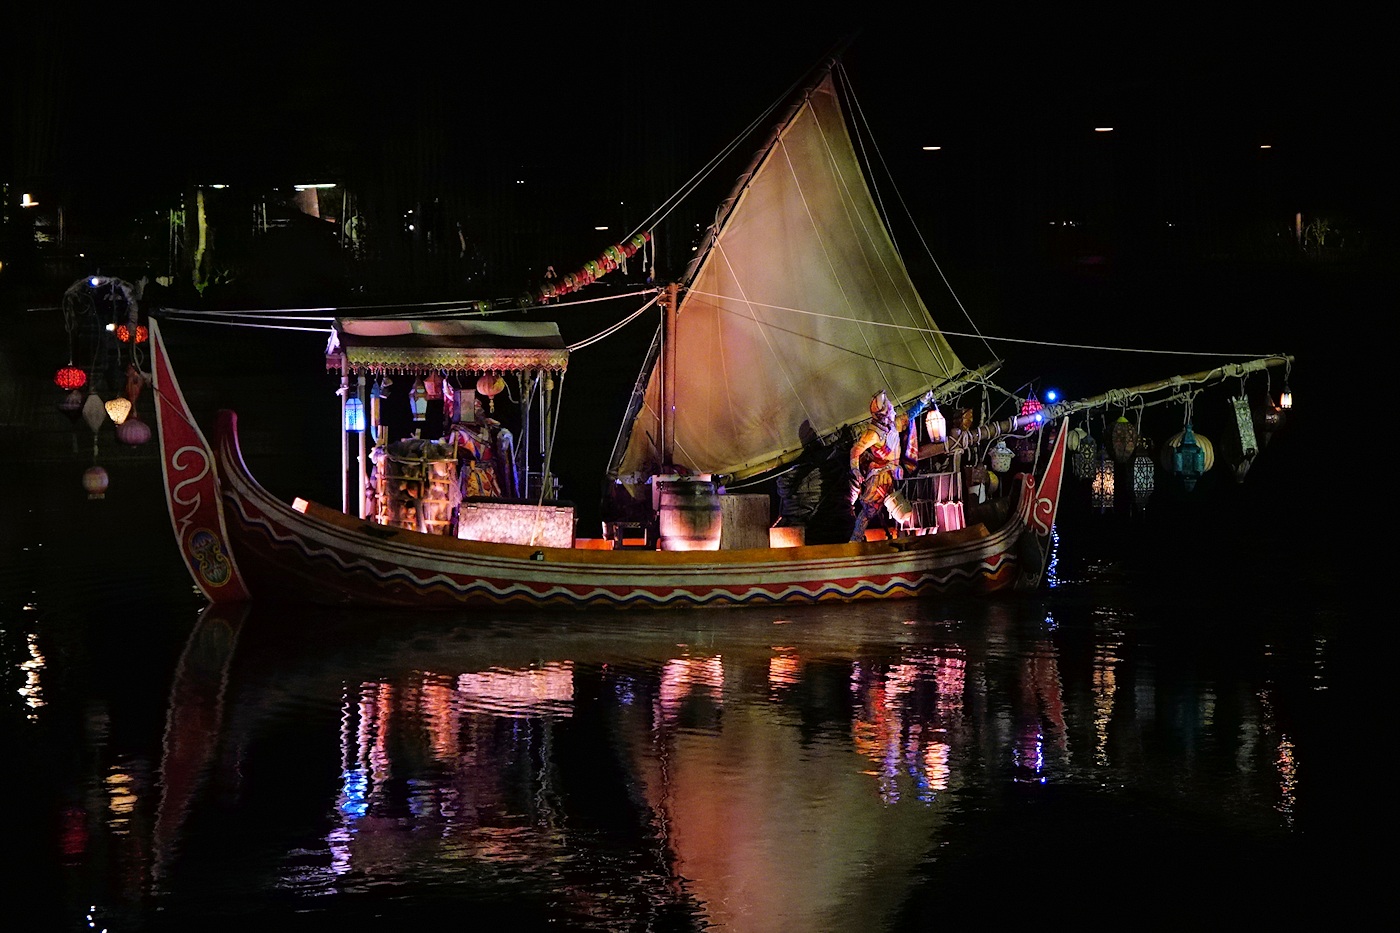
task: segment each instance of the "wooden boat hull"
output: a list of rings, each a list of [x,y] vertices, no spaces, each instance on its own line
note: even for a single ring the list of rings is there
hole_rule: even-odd
[[[1059,481],[1038,490],[1023,476],[1017,505],[995,529],[979,523],[954,531],[875,542],[711,551],[612,551],[488,543],[419,533],[372,523],[314,503],[287,503],[270,494],[249,472],[240,450],[235,412],[220,411],[212,450],[195,424],[170,365],[158,326],[152,324],[153,372],[162,410],[159,426],[168,508],[192,577],[213,604],[259,601],[430,610],[477,606],[663,608],[740,607],[918,597],[948,593],[992,593],[1037,574],[1039,541],[1050,533]],[[1063,460],[1062,443],[1050,461]]]
[[[239,452],[234,412],[220,412],[216,457],[231,548],[254,599],[439,610],[469,606],[717,607],[914,597],[947,592],[989,593],[1014,584],[1020,563],[1016,546],[1027,527],[1018,513],[995,533],[980,525],[944,534],[876,542],[720,551],[602,551],[474,542],[380,526],[310,502],[294,508],[266,492],[249,473]]]

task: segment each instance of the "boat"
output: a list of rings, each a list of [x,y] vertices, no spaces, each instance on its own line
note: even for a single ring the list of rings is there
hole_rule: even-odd
[[[1129,403],[1151,392],[1183,393],[1293,362],[1283,353],[1066,403],[1006,393],[1016,404],[1006,417],[977,419],[969,394],[991,395],[999,359],[966,365],[921,299],[876,206],[848,129],[833,61],[804,84],[724,203],[683,277],[653,289],[645,302],[661,312],[608,464],[602,537],[582,537],[554,479],[552,439],[560,410],[550,388],[567,372],[571,351],[555,326],[537,320],[541,308],[563,313],[562,297],[585,288],[647,239],[644,232],[545,287],[514,317],[336,317],[328,335],[326,369],[340,380],[343,414],[353,419],[367,405],[370,424],[341,436],[345,495],[340,506],[274,496],[252,475],[240,447],[238,413],[220,410],[210,443],[183,396],[161,329],[167,318],[153,311],[149,326],[160,455],[172,528],[194,582],[213,604],[268,601],[428,610],[471,606],[665,608],[744,607],[994,593],[1041,584],[1071,448],[1084,438],[1067,420],[1076,412]],[[809,533],[792,498],[796,474],[818,485],[831,462],[842,463],[879,392],[906,411],[929,406],[907,429],[916,433],[918,466],[900,481],[883,525],[848,540],[850,500],[844,488],[847,527],[832,538]],[[462,472],[481,466],[467,433],[423,438],[428,422],[393,441],[379,416],[379,387],[393,375],[411,381],[419,405],[446,379],[454,421],[501,425],[473,408],[509,377],[521,391],[520,445],[494,452],[510,482],[463,492]],[[982,465],[1007,443],[1017,450],[1014,464]],[[1188,422],[1176,449],[1199,456]],[[396,477],[406,498],[390,504]]]

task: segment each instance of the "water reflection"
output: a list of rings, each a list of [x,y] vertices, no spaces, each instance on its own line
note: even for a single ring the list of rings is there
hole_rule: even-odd
[[[89,707],[82,741],[93,765],[54,822],[75,918],[97,904],[97,921],[137,926],[225,915],[437,917],[468,911],[528,928],[801,930],[904,929],[925,920],[944,873],[991,860],[990,886],[1007,883],[998,838],[1029,814],[1009,809],[1009,792],[1071,794],[1112,815],[1081,827],[1058,823],[1040,845],[1081,847],[1094,862],[1115,859],[1124,843],[1105,823],[1120,820],[1149,828],[1137,847],[1196,845],[1178,838],[1180,818],[1265,848],[1298,833],[1313,759],[1278,700],[1298,701],[1283,673],[1301,663],[1305,695],[1318,695],[1329,669],[1314,641],[1255,650],[1252,666],[1205,671],[1158,630],[1143,605],[1029,599],[926,609],[913,605],[817,608],[776,618],[763,612],[424,618],[300,611],[204,611],[175,660],[156,756],[118,740],[102,706]],[[1054,813],[1053,797],[1034,797],[1037,815]],[[50,713],[21,692],[25,715]]]

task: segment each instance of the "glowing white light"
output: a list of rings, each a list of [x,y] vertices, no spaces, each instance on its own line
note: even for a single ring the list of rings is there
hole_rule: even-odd
[[[1095,132],[1113,132],[1113,127],[1095,127]]]
[[[29,208],[38,206],[38,202],[32,198],[31,194],[27,193],[23,193],[21,197],[21,207]]]

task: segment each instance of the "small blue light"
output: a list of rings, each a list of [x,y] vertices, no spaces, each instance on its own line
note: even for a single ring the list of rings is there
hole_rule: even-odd
[[[1059,394],[1057,390],[1053,389],[1048,389],[1045,394],[1046,400],[1052,403],[1058,400]]]

